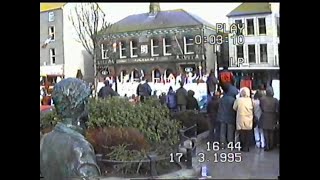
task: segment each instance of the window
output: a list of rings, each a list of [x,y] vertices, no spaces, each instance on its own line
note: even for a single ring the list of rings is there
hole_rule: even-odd
[[[48,15],[48,20],[49,22],[53,22],[55,19],[55,17],[54,12],[49,12]]]
[[[159,56],[159,41],[155,39],[151,39],[151,55],[152,57],[157,56]]]
[[[236,48],[237,54],[237,59],[242,58],[244,58],[243,49],[243,45],[238,45],[236,46],[237,50]]]
[[[246,20],[247,22],[247,35],[254,35],[254,20],[252,19],[248,19]]]
[[[104,44],[101,44],[101,55],[102,59],[108,59],[107,54],[108,50],[106,49],[104,49]]]
[[[122,55],[126,53],[125,42],[124,41],[120,41],[119,44],[119,51],[120,59],[123,58],[128,58],[124,55]]]
[[[163,54],[164,56],[168,56],[171,55],[172,52],[171,47],[171,39],[169,37],[165,37],[164,39],[163,37]]]
[[[55,39],[55,27],[54,26],[50,26],[49,29],[49,36],[53,42]]]
[[[55,64],[56,62],[56,54],[55,49],[49,49],[50,61],[51,64]]]
[[[161,74],[160,70],[156,69],[155,68],[152,72],[152,82],[155,83],[160,83],[161,81]]]
[[[259,32],[260,35],[265,34],[266,34],[266,23],[265,18],[258,18]]]
[[[140,79],[140,74],[138,70],[136,69],[134,69],[132,73],[133,77],[133,81],[139,81]]]
[[[256,63],[256,58],[255,55],[256,57],[255,50],[255,45],[248,45],[248,53],[249,63]]]
[[[265,63],[268,62],[267,53],[267,44],[260,44],[260,61],[261,63]]]
[[[133,40],[131,41],[130,42],[130,57],[133,58],[138,57],[138,48],[137,41]]]
[[[239,29],[241,28],[238,28],[239,27],[243,27],[243,25],[242,20],[235,20],[235,24],[237,25],[237,30],[237,35],[241,35],[244,33]]]
[[[194,54],[194,46],[193,39],[189,37],[184,37],[184,54]]]

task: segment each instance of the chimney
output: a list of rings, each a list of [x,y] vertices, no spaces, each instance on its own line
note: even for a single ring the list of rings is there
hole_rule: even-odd
[[[158,12],[162,11],[160,9],[160,4],[158,3],[150,3],[149,8],[149,15],[151,16],[155,16]]]

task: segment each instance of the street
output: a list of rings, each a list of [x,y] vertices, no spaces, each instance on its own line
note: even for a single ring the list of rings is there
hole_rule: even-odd
[[[273,179],[277,179],[279,174],[279,150],[278,148],[268,152],[266,152],[262,149],[254,148],[256,147],[251,147],[249,152],[241,152],[242,159],[240,163],[232,162],[234,163],[228,163],[216,162],[218,163],[213,162],[213,152],[206,152],[207,158],[211,160],[207,164],[209,169],[209,175],[214,179]],[[205,149],[205,145],[203,145],[202,149]]]

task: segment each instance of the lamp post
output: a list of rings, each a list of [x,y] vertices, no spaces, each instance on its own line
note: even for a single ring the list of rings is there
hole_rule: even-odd
[[[221,46],[217,44],[215,47],[216,61],[216,77],[218,77],[220,64],[219,62],[220,60],[220,56]]]
[[[219,72],[220,62],[219,64],[220,58],[219,59],[220,55],[220,45],[216,45],[215,47],[216,61],[216,65],[215,63],[216,67],[215,76],[218,80],[219,78]],[[220,92],[221,92],[220,89],[220,81],[218,84],[217,90]]]

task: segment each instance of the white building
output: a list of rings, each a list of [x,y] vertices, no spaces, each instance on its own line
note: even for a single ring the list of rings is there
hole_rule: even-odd
[[[75,34],[75,30],[69,18],[70,12],[76,3],[40,3],[40,76],[46,76],[48,81],[55,83],[59,76],[64,78],[71,77],[76,77],[77,71],[80,69],[83,75],[83,79],[87,81],[93,81],[93,62],[88,54],[83,47],[82,44],[76,41],[77,35]]]
[[[244,27],[241,32],[238,28],[236,33],[232,33],[229,35],[229,69],[235,72],[235,74],[240,76],[244,74],[248,74],[252,76],[256,79],[258,78],[265,83],[271,84],[270,80],[278,78],[279,68],[279,43],[280,45],[279,36],[280,32],[279,25],[279,3],[243,3],[236,8],[227,15],[230,31],[232,32],[232,25],[240,25],[237,27]]]

